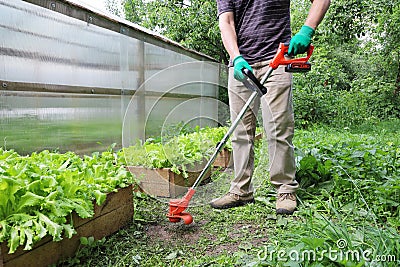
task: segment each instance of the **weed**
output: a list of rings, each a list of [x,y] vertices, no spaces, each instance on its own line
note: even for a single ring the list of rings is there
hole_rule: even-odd
[[[105,242],[93,247],[84,247],[85,253],[78,254],[73,260],[78,261],[80,266],[314,266],[372,266],[392,267],[400,265],[400,219],[399,215],[400,191],[400,140],[398,120],[361,126],[359,128],[333,129],[322,126],[308,130],[298,130],[295,140],[298,174],[302,187],[298,192],[298,209],[293,216],[277,216],[274,212],[275,193],[266,176],[267,168],[265,160],[258,160],[254,178],[259,181],[255,196],[256,204],[225,210],[211,210],[208,205],[189,207],[196,221],[190,226],[169,223],[165,217],[168,205],[140,193],[135,195],[135,220],[132,225],[107,238]],[[264,159],[267,152],[267,146],[263,143],[256,151],[256,158]],[[382,128],[388,130],[381,134]]]

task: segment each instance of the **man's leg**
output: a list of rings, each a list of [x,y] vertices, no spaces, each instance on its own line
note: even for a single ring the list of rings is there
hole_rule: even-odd
[[[294,147],[292,143],[292,139],[294,134],[294,116],[292,102],[292,92],[291,88],[292,80],[292,75],[284,71],[284,67],[280,65],[272,74],[266,83],[268,93],[261,98],[261,102],[264,128],[267,135],[268,143],[270,166],[270,176],[271,182],[275,187],[278,193],[277,205],[276,207],[277,213],[292,214],[296,206],[295,192],[298,187],[298,183],[295,179],[295,173],[296,169],[294,151]],[[260,70],[263,74],[267,66]]]
[[[214,200],[210,203],[213,208],[228,208],[243,205],[254,201],[253,192],[253,188],[251,180],[254,169],[254,139],[256,127],[256,115],[259,109],[260,98],[258,96],[245,114],[235,130],[231,138],[232,142],[234,167],[234,179],[232,180],[230,189],[228,194],[218,199]],[[231,120],[233,122],[252,93],[252,91],[244,86],[242,82],[238,81],[233,78],[233,68],[229,68],[228,90]]]

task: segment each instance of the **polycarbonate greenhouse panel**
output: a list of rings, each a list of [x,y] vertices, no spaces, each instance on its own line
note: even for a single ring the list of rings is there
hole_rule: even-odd
[[[216,125],[218,110],[215,100],[218,94],[219,66],[211,58],[184,48],[171,41],[129,22],[65,0],[0,0],[0,104],[0,147],[14,149],[21,153],[28,153],[45,149],[65,151],[70,150],[85,153],[107,149],[114,143],[121,147],[123,127],[126,134],[137,131],[139,126],[146,130],[144,135],[133,134],[132,140],[138,136],[143,139],[160,133],[160,125],[189,121],[194,125]]]
[[[103,149],[118,141],[115,138],[120,136],[121,96],[114,96],[90,95],[90,98],[77,94],[63,94],[61,97],[59,94],[39,93],[32,94],[19,92],[15,94],[2,93],[0,105],[1,129],[2,146],[8,149],[15,149],[24,153],[28,153],[32,151],[40,151],[44,149],[55,150],[71,150],[81,153],[98,149]]]
[[[129,45],[122,44],[128,41],[119,34],[69,17],[37,6],[19,1],[5,1],[1,7],[0,14],[0,20],[1,26],[0,33],[4,38],[0,41],[3,52],[1,56],[2,61],[8,61],[12,64],[5,64],[5,78],[12,81],[79,86],[122,88],[120,66],[120,53],[122,48],[133,50],[138,47],[139,41],[133,39]],[[132,60],[132,64],[136,63]]]

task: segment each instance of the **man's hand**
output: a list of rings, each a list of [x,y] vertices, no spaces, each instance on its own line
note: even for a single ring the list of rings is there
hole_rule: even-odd
[[[245,59],[240,55],[234,58],[236,59],[233,60],[234,72],[234,78],[237,80],[242,81],[246,79],[245,75],[243,74],[242,69],[245,68],[251,71],[253,71],[251,67]]]
[[[294,55],[305,53],[309,47],[311,43],[311,40],[314,34],[315,30],[309,26],[305,25],[303,25],[299,32],[291,39],[290,44],[288,50],[288,54],[291,56],[296,56]]]

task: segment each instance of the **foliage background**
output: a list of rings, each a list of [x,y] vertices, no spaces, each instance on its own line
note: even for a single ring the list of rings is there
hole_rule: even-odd
[[[313,40],[316,49],[312,58],[313,70],[307,74],[295,75],[294,84],[294,97],[297,126],[304,128],[319,122],[330,125],[345,126],[356,125],[367,120],[379,121],[383,119],[400,118],[400,0],[334,0],[331,5]],[[226,65],[229,59],[221,41],[217,18],[216,1],[192,0],[124,0],[123,7],[126,19],[160,33],[184,46],[209,55]],[[309,0],[291,0],[292,30],[295,34],[303,24],[307,15],[310,4]],[[108,0],[108,9],[112,12],[116,12],[115,1]],[[220,98],[227,103],[227,93],[222,90]],[[226,79],[225,72],[221,78]]]

